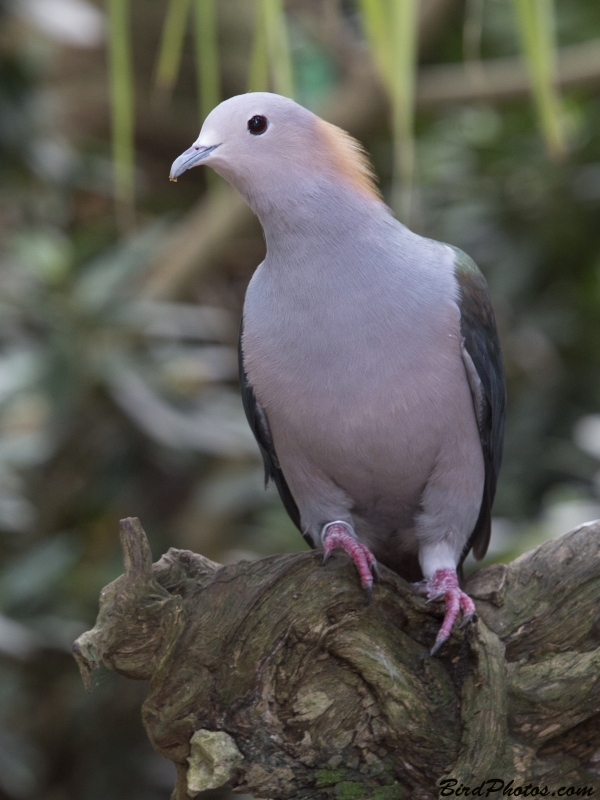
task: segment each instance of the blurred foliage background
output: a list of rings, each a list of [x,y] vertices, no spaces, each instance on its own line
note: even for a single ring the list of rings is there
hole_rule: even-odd
[[[600,513],[600,3],[592,0],[453,0],[139,0],[0,0],[0,797],[15,800],[166,800],[173,784],[171,765],[154,754],[144,736],[138,711],[147,688],[102,672],[91,696],[86,696],[70,653],[71,643],[94,622],[100,588],[122,572],[116,527],[121,516],[139,515],[150,537],[156,558],[170,546],[191,548],[223,563],[304,547],[273,491],[264,492],[258,453],[243,417],[236,376],[236,338],[245,287],[265,248],[259,226],[242,202],[217,178],[197,169],[174,185],[167,180],[170,163],[196,139],[202,118],[220,99],[251,89],[284,91],[357,136],[371,152],[386,199],[420,233],[460,246],[478,261],[490,282],[507,366],[509,402],[506,448],[489,559],[507,559]]]

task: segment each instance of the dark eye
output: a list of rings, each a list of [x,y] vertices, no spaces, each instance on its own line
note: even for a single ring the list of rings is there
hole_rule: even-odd
[[[265,116],[259,115],[255,115],[249,120],[247,124],[248,130],[251,134],[255,135],[259,135],[265,132],[267,128],[268,122]]]

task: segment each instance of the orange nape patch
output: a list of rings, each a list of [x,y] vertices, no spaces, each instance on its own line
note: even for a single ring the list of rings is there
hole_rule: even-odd
[[[358,190],[381,200],[381,194],[376,184],[376,176],[367,153],[359,142],[342,129],[317,117],[317,133],[324,143],[327,153],[336,172],[346,181]]]

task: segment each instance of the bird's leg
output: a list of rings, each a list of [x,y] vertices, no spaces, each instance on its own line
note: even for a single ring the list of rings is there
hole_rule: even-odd
[[[368,603],[372,595],[373,579],[378,579],[377,563],[375,558],[368,548],[357,540],[350,525],[342,521],[334,521],[324,526],[321,536],[324,552],[323,564],[327,561],[331,553],[335,548],[340,547],[350,555],[357,569],[362,587],[366,590]]]
[[[476,609],[472,599],[460,589],[456,570],[451,568],[440,568],[424,583],[424,590],[429,602],[430,601],[443,597],[445,601],[446,609],[443,622],[430,654],[434,655],[449,637],[459,613],[462,609],[463,617],[462,627],[475,617]]]

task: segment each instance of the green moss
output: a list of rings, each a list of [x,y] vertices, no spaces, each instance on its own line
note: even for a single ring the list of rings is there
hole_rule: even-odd
[[[382,786],[375,789],[372,793],[371,800],[402,800],[403,796],[403,792],[402,788],[397,782],[392,785]]]
[[[335,791],[335,795],[342,800],[367,800],[365,792],[365,788],[363,784],[352,781],[343,781],[336,786]]]
[[[321,769],[316,772],[318,788],[334,787],[335,796],[341,800],[402,800],[404,794],[401,786],[396,781],[385,786],[380,786],[374,789],[367,789],[364,784],[350,779],[352,772],[346,769]],[[393,780],[393,775],[389,778]]]
[[[321,769],[316,771],[317,786],[321,787],[334,786],[344,781],[347,781],[351,774],[346,769]]]

